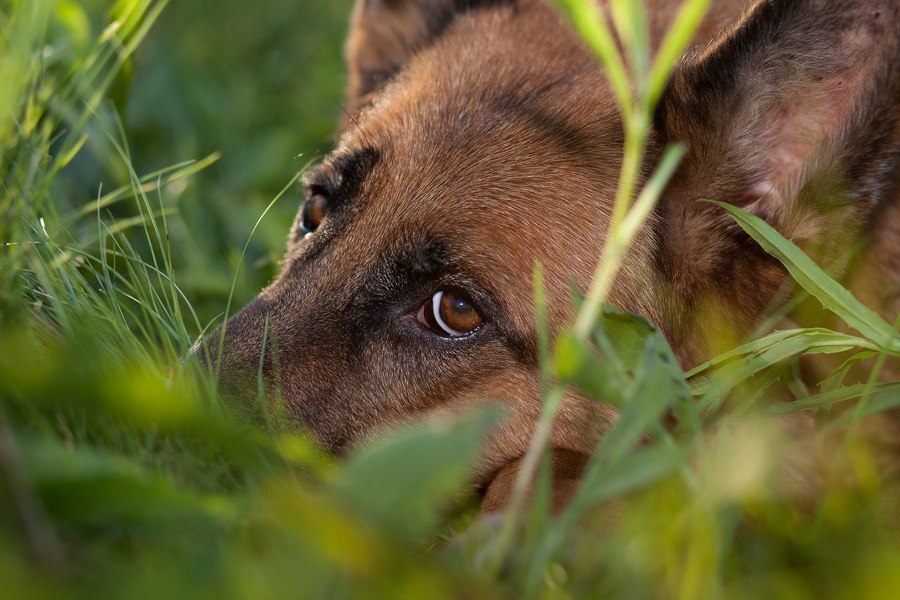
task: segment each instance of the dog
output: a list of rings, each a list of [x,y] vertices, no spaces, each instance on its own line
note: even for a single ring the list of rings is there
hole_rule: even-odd
[[[508,416],[492,435],[471,477],[487,512],[502,509],[539,418],[541,405],[532,275],[536,262],[544,266],[550,334],[557,335],[572,319],[571,287],[588,288],[608,226],[623,154],[624,132],[618,104],[599,63],[552,3],[541,0],[357,0],[346,48],[349,70],[346,115],[335,151],[303,178],[306,196],[291,231],[280,275],[258,297],[205,340],[205,360],[217,366],[222,386],[238,397],[255,397],[259,371],[293,422],[312,431],[326,451],[339,455],[385,429],[500,401]],[[644,182],[668,143],[684,143],[687,153],[627,256],[609,298],[617,309],[645,316],[662,330],[684,368],[692,367],[741,339],[779,304],[774,300],[789,279],[783,267],[750,239],[722,209],[700,199],[727,201],[761,217],[823,264],[838,264],[851,246],[863,242],[866,248],[855,269],[839,273],[863,300],[893,320],[900,306],[886,290],[900,277],[900,5],[894,0],[725,0],[714,2],[672,76],[656,111],[641,178]],[[551,434],[554,502],[563,502],[576,487],[587,456],[617,417],[614,408],[567,391]],[[646,0],[652,48],[658,47],[680,4],[669,0]]]

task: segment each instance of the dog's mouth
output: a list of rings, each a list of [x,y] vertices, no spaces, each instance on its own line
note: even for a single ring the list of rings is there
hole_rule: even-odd
[[[551,511],[555,513],[564,507],[577,490],[590,457],[583,453],[561,448],[552,448],[550,452],[550,461],[549,465],[551,478],[550,492],[551,496]],[[488,473],[474,482],[481,499],[481,514],[488,514],[502,511],[507,508],[514,495],[518,492],[516,488],[524,462],[524,454]],[[536,470],[522,491],[525,496],[521,499],[528,505],[534,498],[537,476]]]

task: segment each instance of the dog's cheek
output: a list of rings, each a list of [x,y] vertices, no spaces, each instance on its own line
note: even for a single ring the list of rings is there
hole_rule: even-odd
[[[482,346],[465,344],[456,344],[451,340],[438,340],[434,347],[420,348],[405,348],[395,365],[387,365],[386,375],[393,381],[392,374],[400,374],[399,381],[393,382],[394,392],[405,405],[406,411],[418,413],[439,410],[443,407],[450,407],[453,415],[458,415],[468,402],[464,399],[479,398],[470,405],[483,405],[483,400],[496,401],[505,400],[511,396],[507,390],[494,388],[492,382],[507,372],[514,371],[518,365],[508,350],[495,340]]]
[[[499,421],[484,442],[480,459],[473,469],[472,480],[483,486],[511,463],[522,458],[528,450],[541,417],[543,406],[538,370],[511,363],[507,368],[485,379],[475,387],[463,391],[429,410],[426,418],[441,419],[454,418],[469,411],[491,406],[501,408],[502,414]],[[549,445],[560,450],[589,454],[618,417],[612,406],[582,396],[575,391],[567,390],[558,408],[554,425],[550,433]]]
[[[480,394],[481,385],[504,368],[514,368],[515,363],[499,343],[488,344],[487,350],[446,340],[423,341],[420,336],[404,336],[381,332],[368,338],[365,344],[353,352],[343,352],[335,339],[326,348],[321,345],[301,361],[293,361],[281,372],[281,391],[288,413],[297,424],[311,430],[325,449],[334,454],[342,454],[349,449],[404,425],[413,425],[437,410],[452,418],[460,416],[466,407],[457,405],[457,399],[468,394]],[[499,398],[488,386],[482,397]]]

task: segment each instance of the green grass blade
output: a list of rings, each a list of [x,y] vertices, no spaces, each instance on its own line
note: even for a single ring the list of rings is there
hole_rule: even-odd
[[[802,341],[801,346],[807,349],[818,347],[836,346],[841,347],[855,347],[871,350],[876,350],[877,346],[862,338],[821,328],[806,328],[777,331],[764,337],[739,346],[717,357],[699,365],[686,374],[689,379],[695,378],[703,374],[707,374],[724,365],[739,360],[746,360],[770,350],[794,343],[798,340]]]
[[[710,409],[712,415],[720,407],[727,396],[736,386],[768,368],[784,364],[788,361],[804,355],[842,353],[860,348],[872,350],[874,345],[861,338],[824,330],[793,330],[786,332],[780,332],[743,346],[721,356],[695,369],[691,374],[694,378],[694,394],[702,397],[701,406]],[[698,378],[698,374],[713,374],[709,379]]]
[[[867,338],[889,353],[900,356],[900,339],[888,323],[872,310],[854,297],[849,291],[834,280],[820,267],[794,244],[785,238],[763,220],[727,203],[709,200],[709,202],[723,209],[730,214],[741,227],[770,254],[779,260],[787,269],[794,280],[827,309],[834,313]]]
[[[656,56],[649,78],[646,100],[648,109],[655,106],[660,99],[668,82],[675,64],[690,41],[693,35],[709,8],[710,0],[686,0],[682,5],[676,18],[666,35]]]
[[[564,14],[570,19],[576,30],[594,53],[600,58],[606,70],[608,78],[616,96],[620,107],[627,122],[634,103],[626,68],[605,17],[598,5],[592,0],[556,0]]]
[[[840,403],[859,399],[871,393],[873,400],[884,398],[900,399],[900,382],[894,382],[871,385],[867,384],[858,384],[840,387],[817,394],[808,397],[794,402],[776,404],[769,408],[767,412],[773,415],[779,415],[788,414],[810,410],[829,408]]]

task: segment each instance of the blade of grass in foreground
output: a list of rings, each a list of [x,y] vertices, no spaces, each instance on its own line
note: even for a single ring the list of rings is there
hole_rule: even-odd
[[[844,386],[793,402],[776,404],[768,409],[769,414],[780,415],[815,409],[824,409],[840,403],[863,398],[869,394],[880,403],[890,399],[893,407],[900,403],[900,382],[870,385],[866,384],[859,384]]]
[[[216,356],[221,357],[224,347],[225,337],[228,319],[231,315],[231,307],[235,292],[240,269],[243,263],[251,241],[262,221],[275,205],[293,186],[302,174],[313,163],[310,161],[299,171],[290,180],[272,200],[266,207],[252,228],[242,251],[233,277],[224,315],[222,320],[223,324],[217,345],[217,352]],[[215,378],[217,381],[220,373],[221,361],[217,361],[215,368]]]
[[[684,148],[671,144],[664,151],[643,189],[639,190],[649,137],[652,127],[654,110],[666,82],[675,67],[675,60],[690,40],[708,6],[708,0],[688,0],[682,4],[678,16],[667,32],[663,44],[663,51],[651,65],[647,10],[641,3],[615,0],[609,6],[611,29],[604,11],[594,0],[558,0],[557,3],[603,66],[619,105],[625,137],[624,151],[612,215],[606,233],[606,238],[590,286],[576,318],[574,330],[578,339],[587,340],[598,319],[629,249],[684,154]],[[624,57],[630,58],[631,73],[627,70]]]
[[[701,405],[714,411],[718,409],[728,394],[740,383],[767,369],[804,355],[817,354],[835,354],[857,349],[874,350],[878,347],[865,339],[822,329],[799,329],[778,332],[739,347],[692,370],[688,375],[694,379],[694,395],[702,396]],[[713,375],[708,379],[699,377],[707,374]]]
[[[863,338],[819,328],[779,330],[767,336],[742,345],[696,367],[686,374],[689,379],[696,378],[714,371],[729,364],[743,361],[745,366],[767,352],[775,351],[782,356],[779,360],[786,358],[794,353],[814,353],[816,349],[838,348],[845,349],[860,348],[870,350],[877,350],[877,345]],[[759,364],[760,369],[775,363]],[[785,345],[791,345],[791,353],[787,352]],[[699,389],[695,386],[695,392]]]
[[[871,309],[855,298],[852,293],[838,283],[793,243],[783,237],[773,228],[760,218],[729,204],[710,200],[709,202],[723,209],[730,214],[741,227],[767,252],[779,260],[787,269],[794,280],[804,289],[818,300],[827,309],[834,313],[867,338],[878,345],[884,351],[900,357],[900,339],[889,324]]]

